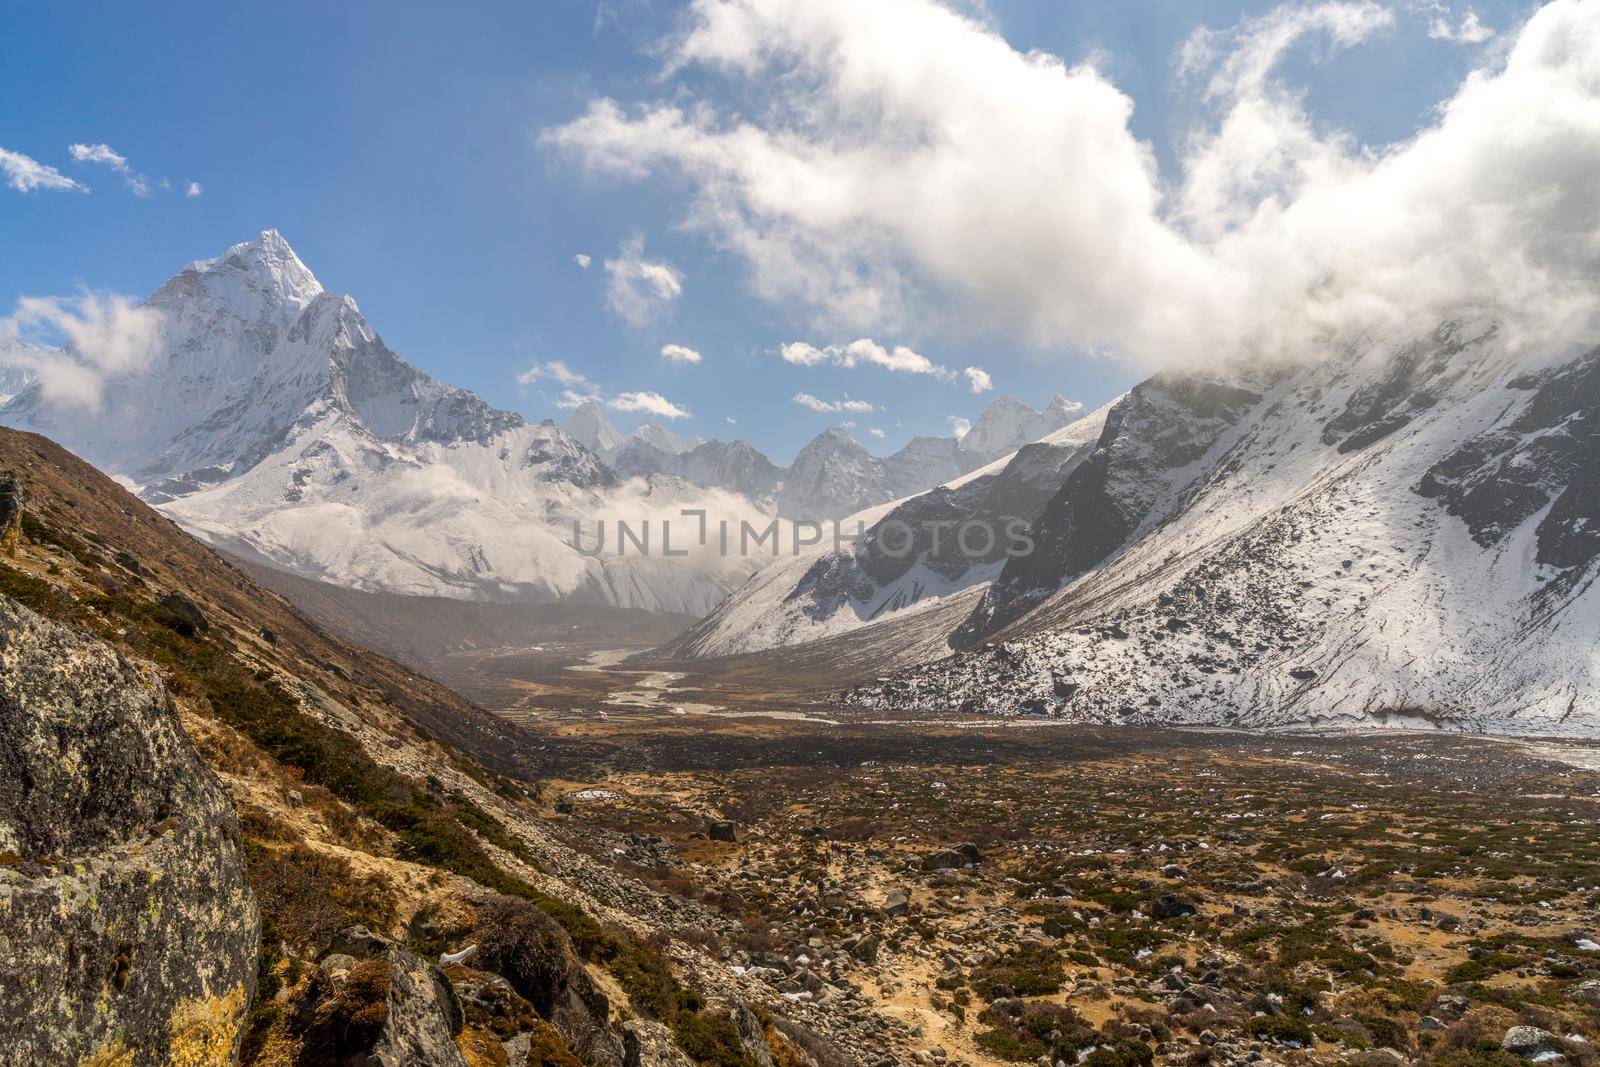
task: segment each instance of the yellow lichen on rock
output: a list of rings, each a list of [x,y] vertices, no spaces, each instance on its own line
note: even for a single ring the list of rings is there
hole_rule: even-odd
[[[242,1034],[247,1004],[246,990],[241,984],[225,995],[210,998],[186,1000],[179,1004],[171,1019],[171,1053],[170,1064],[174,1067],[215,1067],[232,1063]]]
[[[133,1052],[118,1039],[98,1048],[89,1056],[81,1061],[79,1067],[132,1067],[134,1060]]]

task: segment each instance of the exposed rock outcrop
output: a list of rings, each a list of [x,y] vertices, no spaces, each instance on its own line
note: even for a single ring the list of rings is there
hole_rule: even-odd
[[[23,484],[18,476],[12,471],[0,471],[0,553],[8,557],[14,556],[21,539],[21,523],[25,500]]]
[[[254,988],[259,929],[257,906],[244,880],[236,817],[221,785],[193,753],[160,682],[106,646],[0,598],[0,1064],[107,1062],[132,1065],[230,1062]]]
[[[303,1027],[303,1059],[309,1054],[314,1061],[343,1062],[356,1059],[382,1067],[409,1067],[423,1063],[435,1067],[466,1067],[467,1061],[452,1039],[462,1026],[461,1006],[444,975],[438,969],[364,927],[352,927],[337,935],[318,975],[314,976],[295,1010]]]

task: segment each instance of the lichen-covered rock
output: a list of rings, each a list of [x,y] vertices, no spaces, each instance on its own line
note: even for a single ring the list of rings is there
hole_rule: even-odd
[[[55,624],[0,596],[0,1064],[80,1063],[206,1065],[232,1062],[253,990],[259,934],[258,910],[244,879],[236,818],[224,790],[191,750],[160,682],[102,643]]]
[[[766,1039],[762,1022],[747,1006],[739,1005],[732,1011],[732,1019],[746,1057],[756,1067],[775,1067],[775,1061]]]
[[[467,1061],[453,1039],[462,1026],[461,1005],[443,972],[362,925],[340,931],[294,1009],[302,1044],[301,1062],[358,1062],[387,1067],[467,1067]]]
[[[622,1024],[625,1050],[624,1067],[693,1067],[694,1062],[678,1046],[665,1026],[652,1020],[634,1019]]]
[[[564,930],[549,916],[524,900],[503,896],[487,896],[476,903],[478,953],[473,962],[507,979],[518,994],[559,1031],[569,1046],[584,1062],[600,1067],[621,1067],[625,1051],[609,1025],[609,1002],[584,967]]]

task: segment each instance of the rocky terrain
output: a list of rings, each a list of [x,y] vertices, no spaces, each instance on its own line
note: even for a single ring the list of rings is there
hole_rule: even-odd
[[[1591,838],[1600,810],[1600,776],[1508,743],[1399,734],[1367,738],[1293,738],[1051,727],[1017,730],[847,723],[828,727],[661,717],[617,707],[602,721],[569,712],[552,719],[573,746],[553,825],[598,857],[741,918],[744,929],[720,952],[728,969],[760,979],[784,999],[861,1021],[893,1062],[932,1064],[1077,1063],[1496,1064],[1593,1062],[1600,1033],[1600,864]],[[1577,761],[1600,767],[1593,746],[1575,751]]]
[[[0,431],[0,467],[13,472],[12,555],[0,560],[5,747],[25,754],[0,776],[6,852],[0,934],[40,966],[4,968],[0,989],[27,1044],[3,1063],[87,1055],[93,1061],[274,1064],[664,1065],[765,1066],[1231,1063],[1593,1063],[1600,1034],[1600,755],[1593,747],[1402,734],[1321,737],[893,720],[815,703],[816,688],[778,697],[737,672],[680,678],[574,649],[497,718],[408,669],[335,638],[82,462],[37,437]],[[160,897],[118,889],[130,871],[168,879]],[[89,911],[77,887],[100,878],[100,912]],[[86,922],[129,900],[127,924]],[[63,985],[62,1001],[36,996],[41,974]],[[48,966],[69,947],[88,970]]]
[[[550,741],[488,714],[412,671],[332,636],[92,468],[39,437],[0,430],[0,468],[15,473],[14,554],[0,561],[4,616],[3,726],[9,759],[0,776],[5,958],[0,994],[14,1010],[0,1062],[229,1063],[232,1048],[246,1064],[530,1064],[831,1063],[873,1059],[865,1032],[718,967],[703,935],[737,922],[589,856],[551,832],[546,804]],[[61,989],[45,1001],[41,982]]]

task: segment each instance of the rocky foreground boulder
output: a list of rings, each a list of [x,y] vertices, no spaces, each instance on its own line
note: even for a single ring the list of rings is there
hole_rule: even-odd
[[[223,788],[192,751],[161,682],[98,641],[46,620],[0,595],[0,1064],[114,1063],[122,1066],[229,1063],[236,1052],[253,991],[259,935],[259,912],[245,881],[235,815]]]

